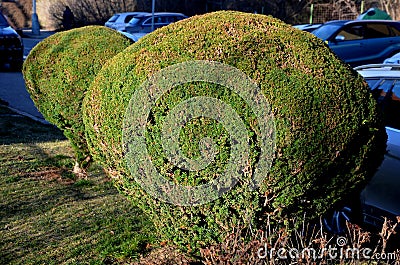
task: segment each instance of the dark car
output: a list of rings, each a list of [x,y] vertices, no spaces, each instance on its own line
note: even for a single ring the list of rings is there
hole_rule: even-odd
[[[125,29],[125,31],[131,34],[134,33],[150,33],[152,30],[152,14],[145,15],[135,16],[128,24]],[[183,19],[187,18],[187,16],[183,14],[179,13],[170,13],[158,12],[154,14],[154,29],[156,29],[165,26]]]
[[[361,201],[363,216],[363,222],[381,229],[384,216],[395,221],[397,216],[400,216],[400,200],[399,202],[400,188],[400,65],[394,64],[379,64],[377,65],[370,65],[360,66],[355,68],[364,78],[371,88],[372,93],[383,113],[388,137],[387,146],[387,153],[383,162],[373,178],[361,194]]]
[[[354,67],[365,64],[381,63],[387,58],[399,52],[400,52],[400,22],[388,20],[338,20],[325,23],[321,26],[313,31],[312,34],[325,41],[334,53],[345,62]]]
[[[17,70],[21,69],[23,61],[23,44],[22,39],[19,35],[9,24],[4,15],[0,13],[0,63],[3,67],[5,64],[9,64],[11,68]]]

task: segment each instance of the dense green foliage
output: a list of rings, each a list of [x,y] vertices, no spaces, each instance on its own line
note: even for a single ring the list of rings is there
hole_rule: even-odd
[[[80,167],[85,168],[90,157],[85,138],[81,110],[83,98],[90,84],[105,62],[123,50],[131,44],[129,39],[113,30],[100,26],[90,26],[54,34],[41,42],[33,48],[24,63],[23,72],[27,88],[35,104],[47,120],[59,127],[70,141],[75,151],[77,161]]]
[[[385,131],[377,112],[376,104],[362,78],[333,54],[325,44],[310,34],[295,29],[272,17],[234,12],[217,12],[190,18],[160,29],[146,36],[107,62],[92,84],[84,101],[84,118],[89,148],[92,154],[117,181],[120,189],[149,215],[158,229],[160,236],[171,241],[187,251],[193,251],[211,242],[220,240],[238,224],[250,224],[261,229],[268,216],[272,222],[280,222],[306,214],[310,218],[317,217],[347,198],[358,198],[358,192],[369,179],[382,160],[385,149]],[[149,76],[170,65],[191,60],[209,60],[224,63],[238,68],[258,84],[271,107],[275,118],[276,134],[276,150],[274,162],[259,190],[251,191],[247,185],[250,174],[246,174],[234,189],[220,198],[208,204],[190,207],[168,204],[151,197],[136,183],[126,167],[122,145],[122,130],[125,111],[134,92]],[[198,140],[205,136],[213,139],[218,149],[215,161],[199,172],[189,172],[172,165],[166,158],[161,141],[160,134],[166,115],[183,100],[196,96],[208,96],[222,100],[233,108],[244,122],[251,140],[250,158],[252,163],[250,173],[258,161],[257,121],[250,107],[236,94],[227,88],[204,82],[193,82],[176,86],[156,103],[148,120],[146,138],[148,151],[156,168],[166,178],[185,185],[194,185],[210,181],[221,174],[230,153],[229,135],[220,124],[208,118],[196,118],[186,124],[180,135],[180,146],[189,158],[198,156]]]

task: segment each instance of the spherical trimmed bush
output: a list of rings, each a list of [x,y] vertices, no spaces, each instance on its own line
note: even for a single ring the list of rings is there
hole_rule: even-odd
[[[371,96],[367,85],[359,75],[335,56],[323,42],[308,33],[300,31],[274,18],[261,15],[225,11],[196,16],[157,30],[143,38],[107,62],[92,84],[84,101],[84,119],[89,147],[92,153],[115,179],[119,189],[148,214],[154,222],[162,238],[171,241],[187,251],[195,251],[201,247],[220,240],[237,225],[251,225],[256,228],[262,228],[268,217],[271,222],[280,223],[295,217],[301,220],[303,216],[315,218],[347,199],[357,199],[360,190],[371,177],[382,160],[385,149],[385,131],[374,100]],[[195,186],[210,182],[223,174],[233,147],[227,129],[214,119],[207,117],[194,117],[186,122],[179,132],[179,147],[187,157],[195,159],[201,156],[199,141],[205,137],[212,139],[216,147],[214,161],[199,171],[192,171],[171,162],[163,149],[163,127],[174,109],[191,98],[213,97],[228,104],[238,115],[243,122],[248,134],[250,147],[249,166],[243,170],[240,180],[234,188],[214,201],[198,205],[178,205],[161,200],[152,196],[137,182],[138,176],[132,175],[124,156],[127,151],[123,145],[123,128],[134,134],[134,129],[124,118],[129,106],[138,109],[145,108],[147,98],[129,104],[132,97],[143,88],[143,83],[151,76],[174,65],[195,60],[212,61],[235,67],[256,83],[269,104],[275,123],[275,147],[272,167],[264,172],[264,179],[259,188],[253,191],[249,185],[253,170],[260,161],[260,129],[256,114],[243,98],[229,88],[210,82],[196,80],[185,83],[177,83],[157,100],[147,117],[145,139],[148,157],[163,178],[182,185]],[[130,161],[143,159],[133,156]],[[152,94],[154,88],[145,86]],[[130,150],[135,150],[136,146],[129,146]]]
[[[120,33],[102,26],[88,26],[58,33],[46,38],[33,48],[23,65],[23,73],[27,88],[35,104],[46,119],[62,130],[64,134],[70,141],[76,155],[77,162],[81,168],[85,168],[91,157],[86,143],[81,110],[83,98],[90,84],[105,62],[129,46],[132,42]]]

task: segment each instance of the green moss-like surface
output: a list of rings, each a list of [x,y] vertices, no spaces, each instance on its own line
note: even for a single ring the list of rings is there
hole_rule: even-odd
[[[190,18],[160,29],[144,37],[109,61],[96,78],[91,87],[84,102],[84,117],[90,150],[117,181],[120,189],[152,218],[162,237],[171,241],[187,251],[194,251],[201,247],[220,240],[238,224],[251,224],[261,229],[268,215],[273,222],[281,222],[290,218],[306,216],[314,219],[344,200],[351,199],[356,200],[360,190],[370,178],[382,160],[385,149],[385,132],[374,101],[366,84],[360,76],[336,57],[323,42],[310,34],[297,30],[276,19],[267,16],[234,12],[217,12]],[[238,68],[258,84],[272,109],[275,118],[276,136],[276,154],[271,170],[265,173],[265,180],[257,191],[252,191],[245,185],[247,177],[231,191],[217,200],[204,205],[189,207],[180,207],[158,201],[145,193],[129,174],[125,164],[122,146],[122,130],[125,111],[134,92],[149,76],[170,65],[191,60],[207,60],[220,62]],[[199,82],[177,86],[159,100],[153,110],[147,126],[147,142],[148,150],[159,172],[166,178],[188,185],[194,185],[208,181],[219,175],[230,152],[227,132],[216,123],[204,118],[198,118],[187,124],[181,133],[180,144],[185,154],[196,156],[197,140],[204,136],[211,137],[218,146],[219,155],[211,165],[200,172],[188,172],[172,166],[165,158],[159,136],[165,115],[180,102],[191,97],[205,95],[223,100],[238,112],[252,138],[250,155],[253,168],[258,156],[256,135],[257,127],[252,111],[235,93],[212,84]]]
[[[100,26],[90,26],[57,33],[45,39],[33,48],[23,65],[23,73],[27,88],[35,104],[46,119],[61,129],[70,141],[75,151],[77,160],[81,167],[85,167],[90,157],[85,137],[81,111],[83,98],[92,81],[107,60],[119,53],[131,44],[130,40],[116,31]]]

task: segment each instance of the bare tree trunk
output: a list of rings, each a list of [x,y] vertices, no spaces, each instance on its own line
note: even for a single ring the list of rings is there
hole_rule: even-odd
[[[382,9],[388,13],[392,18],[394,20],[399,20],[400,18],[400,0],[380,0],[380,4]]]
[[[346,19],[354,19],[359,15],[358,10],[355,2],[351,0],[332,0],[333,3],[332,4],[334,8],[334,12],[338,12],[337,16],[338,18],[343,20]]]

